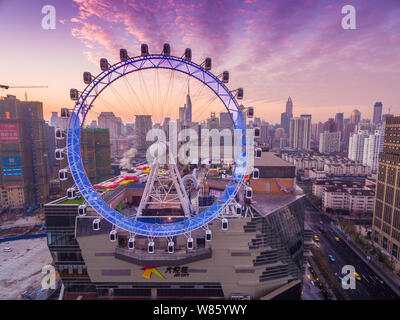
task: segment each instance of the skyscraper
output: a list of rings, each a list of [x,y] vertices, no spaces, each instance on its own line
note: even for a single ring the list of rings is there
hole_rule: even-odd
[[[50,121],[50,125],[56,128],[60,125],[59,124],[58,113],[56,112],[52,112],[52,115]]]
[[[383,152],[379,154],[378,173],[375,197],[375,208],[372,223],[372,234],[373,240],[395,258],[399,260],[400,232],[400,144],[399,140],[400,124],[400,117],[386,118],[386,125]]]
[[[22,210],[30,206],[39,206],[45,203],[48,199],[49,190],[48,183],[48,152],[46,127],[43,118],[43,107],[41,102],[28,101],[24,102],[11,95],[8,95],[0,100],[0,187],[2,194],[3,207]]]
[[[379,153],[383,151],[384,139],[384,134],[385,136],[384,130],[375,130],[375,132],[374,133],[369,135],[366,139],[364,143],[363,165],[367,165],[371,168],[372,172],[376,172],[377,168]]]
[[[285,131],[285,132],[288,136],[290,132],[290,119],[293,118],[293,103],[291,97],[289,97],[286,103],[286,112],[282,113],[281,114],[281,126]]]
[[[311,115],[302,115],[299,117],[290,119],[290,125],[289,144],[290,148],[294,148],[302,150],[310,150],[311,130]]]
[[[188,83],[188,92],[186,97],[185,114],[185,124],[188,125],[192,122],[192,105],[190,95],[189,81]]]
[[[234,125],[229,112],[221,112],[220,115],[220,121],[219,126],[220,130],[226,129],[230,129],[233,130],[234,126]]]
[[[331,153],[340,152],[340,132],[332,132],[324,131],[326,132],[320,134],[319,147],[319,152],[322,153]]]
[[[120,153],[125,151],[123,147],[123,142],[121,138],[123,124],[121,118],[115,116],[113,112],[101,112],[98,118],[98,128],[109,129],[110,138],[111,144],[111,158],[117,158],[122,155]]]
[[[286,112],[289,116],[289,118],[292,118],[293,116],[293,103],[291,97],[289,97],[286,104]]]
[[[336,124],[334,119],[333,118],[329,118],[324,124],[324,131],[330,132],[334,132],[337,131],[336,128]]]
[[[290,125],[290,119],[291,119],[287,113],[285,112],[283,113],[281,113],[281,126],[284,130],[287,135],[289,135]]]
[[[382,102],[376,102],[374,106],[373,119],[373,124],[379,124],[381,121],[383,105]]]
[[[351,124],[355,125],[359,123],[361,119],[361,112],[358,110],[356,109],[352,111],[350,119],[351,119]]]
[[[350,160],[357,161],[361,163],[363,162],[364,151],[364,147],[365,139],[369,137],[369,132],[365,130],[359,130],[358,132],[351,135],[349,140],[348,157]]]
[[[336,130],[341,133],[341,140],[343,140],[344,126],[344,114],[342,113],[336,113],[335,118]]]
[[[109,129],[97,128],[91,129],[87,128],[82,130],[81,135],[81,148],[82,158],[87,176],[92,184],[107,180],[112,177],[111,158],[111,150]]]
[[[140,152],[144,152],[146,151],[148,146],[149,146],[153,143],[151,142],[147,142],[146,139],[147,132],[152,129],[152,124],[151,115],[136,115],[135,122],[136,145],[136,149]]]

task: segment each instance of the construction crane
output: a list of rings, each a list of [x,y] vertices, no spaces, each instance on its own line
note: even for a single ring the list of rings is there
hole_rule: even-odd
[[[48,86],[17,86],[1,85],[0,83],[0,88],[4,90],[6,90],[10,88],[48,88]]]

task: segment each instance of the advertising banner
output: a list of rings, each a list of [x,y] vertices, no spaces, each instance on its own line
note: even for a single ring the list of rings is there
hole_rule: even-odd
[[[22,165],[22,161],[20,156],[3,156],[1,160],[2,160],[2,166],[5,167],[19,167]]]
[[[16,123],[0,123],[0,141],[6,142],[7,141],[19,141],[19,137],[18,124]]]

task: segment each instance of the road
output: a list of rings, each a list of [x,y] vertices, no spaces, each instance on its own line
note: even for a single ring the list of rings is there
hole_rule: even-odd
[[[330,217],[320,212],[310,205],[306,199],[305,204],[305,220],[313,231],[319,238],[320,248],[326,256],[332,255],[336,261],[330,263],[331,270],[334,274],[341,275],[341,270],[344,265],[350,265],[354,266],[357,273],[361,276],[361,280],[357,280],[356,285],[356,289],[351,289],[345,290],[346,294],[353,300],[390,300],[399,299],[395,293],[371,270],[367,264],[342,241],[336,241],[335,238],[336,235],[333,230],[336,226]]]

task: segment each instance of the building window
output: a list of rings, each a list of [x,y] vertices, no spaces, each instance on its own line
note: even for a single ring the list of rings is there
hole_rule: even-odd
[[[381,202],[380,201],[376,201],[375,210],[375,216],[381,218],[382,216],[383,206]]]
[[[398,256],[398,246],[394,244],[392,246],[392,254],[397,260]]]
[[[387,250],[387,238],[385,237],[383,237],[383,241],[382,245],[385,250]]]
[[[377,231],[375,231],[374,236],[374,240],[377,244],[379,240],[379,232]]]
[[[378,176],[378,180],[383,182],[385,181],[386,171],[386,167],[383,165],[379,165]]]
[[[392,167],[390,167],[388,168],[387,179],[387,183],[391,185],[395,185],[396,173],[396,169]]]
[[[377,190],[376,197],[381,200],[383,201],[384,199],[384,185],[382,183],[378,183],[377,185],[377,189],[375,190]]]
[[[394,188],[392,187],[387,186],[386,189],[385,200],[388,204],[392,205],[393,204],[394,196]]]

